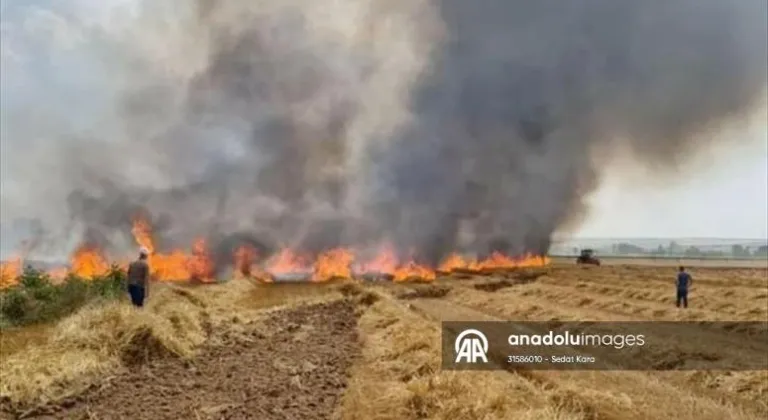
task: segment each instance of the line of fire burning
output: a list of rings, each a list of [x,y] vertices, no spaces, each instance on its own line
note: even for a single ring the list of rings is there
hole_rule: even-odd
[[[429,281],[435,279],[438,274],[458,271],[479,272],[490,270],[545,266],[550,262],[547,257],[531,255],[515,258],[494,252],[488,259],[478,260],[468,259],[453,253],[435,268],[419,264],[412,260],[400,261],[391,246],[384,246],[374,258],[358,262],[354,250],[343,248],[332,249],[322,253],[313,259],[303,256],[291,249],[284,249],[261,262],[255,250],[244,245],[235,251],[233,257],[234,276],[255,278],[267,282],[273,281],[276,277],[294,274],[304,274],[311,281],[320,282],[343,278],[352,278],[368,275],[382,276],[396,282],[412,280]],[[150,225],[139,218],[134,223],[132,233],[137,243],[150,251],[149,262],[153,279],[160,281],[181,281],[196,280],[204,282],[215,282],[215,265],[208,252],[205,240],[201,239],[194,242],[190,253],[179,250],[163,253],[156,252]],[[48,275],[55,280],[62,280],[70,274],[83,278],[90,278],[106,274],[114,263],[123,270],[127,267],[128,261],[110,261],[101,250],[93,247],[81,246],[72,255],[69,269],[61,268],[48,271]],[[17,283],[22,271],[23,258],[16,258],[0,264],[0,288],[12,286]]]

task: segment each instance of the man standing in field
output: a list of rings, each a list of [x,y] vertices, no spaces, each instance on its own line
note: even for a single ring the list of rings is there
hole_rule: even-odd
[[[676,306],[679,308],[682,302],[684,308],[688,308],[688,291],[692,283],[692,278],[689,273],[686,272],[684,267],[680,265],[679,271],[676,282],[677,291],[676,300]]]
[[[143,307],[144,301],[149,294],[149,274],[150,272],[147,260],[149,252],[147,249],[142,247],[139,252],[139,258],[131,263],[128,268],[127,274],[128,286],[128,292],[130,296],[132,304],[136,307]]]

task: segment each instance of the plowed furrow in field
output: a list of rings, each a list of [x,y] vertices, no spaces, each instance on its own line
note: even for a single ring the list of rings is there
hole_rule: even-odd
[[[24,410],[11,410],[7,406],[0,413],[14,418],[65,419],[264,419],[330,419],[347,384],[347,372],[359,352],[356,330],[356,308],[348,301],[335,301],[273,312],[263,324],[244,334],[228,338],[224,336],[221,343],[208,345],[192,362],[173,358],[158,359],[142,365],[136,365],[85,393],[50,405]]]

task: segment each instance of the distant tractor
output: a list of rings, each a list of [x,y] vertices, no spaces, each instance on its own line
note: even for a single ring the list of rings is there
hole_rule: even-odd
[[[594,256],[594,250],[590,249],[583,249],[580,254],[576,261],[577,264],[587,264],[600,266],[600,260]]]

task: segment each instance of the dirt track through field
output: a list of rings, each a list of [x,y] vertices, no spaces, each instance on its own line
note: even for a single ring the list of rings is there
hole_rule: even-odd
[[[208,347],[190,363],[179,360],[156,360],[110,379],[99,388],[35,413],[28,413],[27,418],[54,419],[261,419],[330,419],[346,384],[347,371],[360,352],[356,329],[357,317],[354,304],[347,301],[334,301],[275,312],[263,322],[248,327],[245,334],[222,337],[218,345]]]

